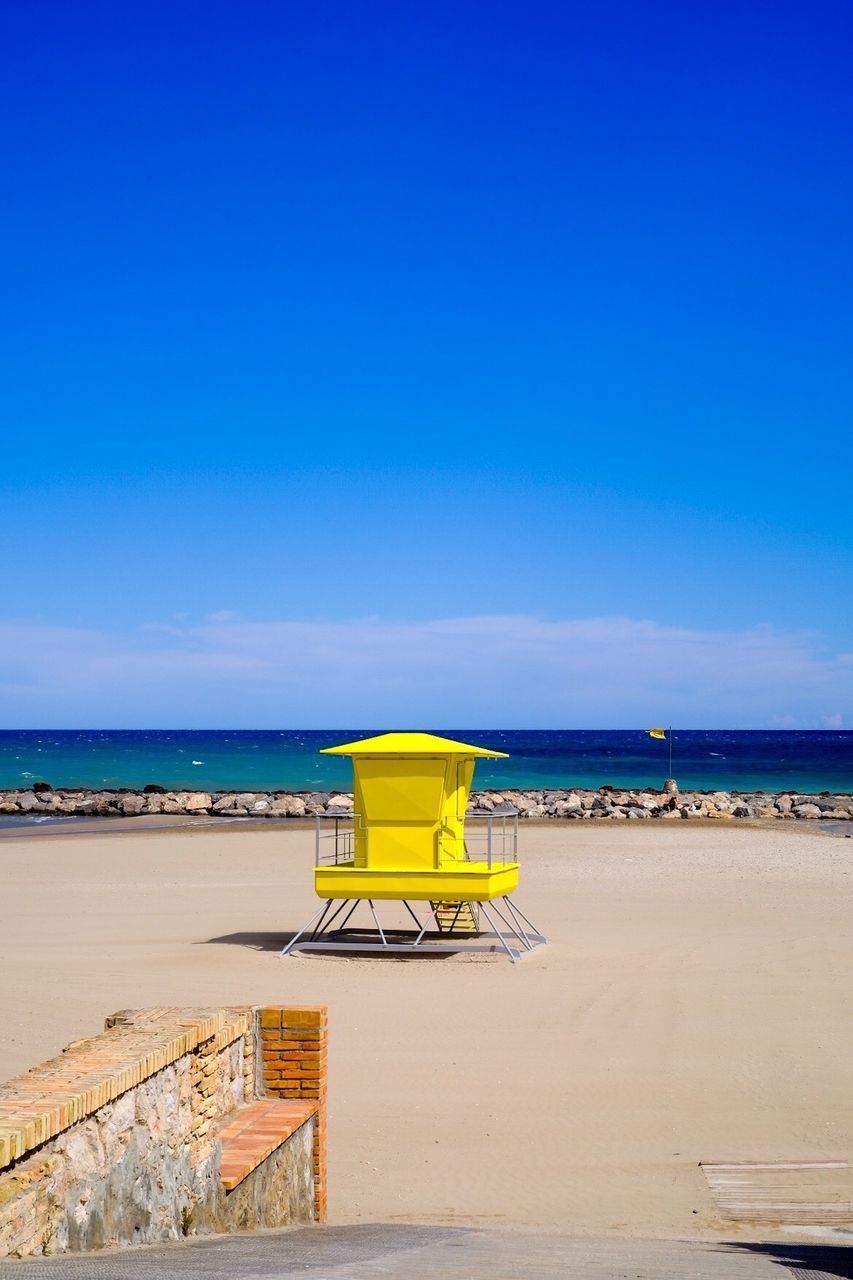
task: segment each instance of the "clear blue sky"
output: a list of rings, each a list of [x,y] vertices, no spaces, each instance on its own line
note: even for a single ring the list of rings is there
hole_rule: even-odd
[[[853,724],[851,458],[853,242],[853,10],[848,3],[274,4],[6,4],[2,10],[2,379],[0,721],[12,725],[448,723],[501,722],[500,691],[517,675],[531,695],[510,713],[514,724],[626,724],[641,716],[693,724]],[[351,622],[364,646],[360,700],[342,710],[333,657],[317,667],[302,657],[342,643]],[[469,619],[470,667],[445,671],[447,641],[429,641],[432,623]],[[586,676],[601,654],[592,620],[607,618],[624,666]],[[533,679],[544,643],[555,699]]]

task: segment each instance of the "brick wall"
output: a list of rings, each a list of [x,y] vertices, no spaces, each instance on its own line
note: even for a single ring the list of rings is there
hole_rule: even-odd
[[[323,1006],[276,1006],[262,1006],[259,1016],[263,1087],[268,1096],[316,1101],[317,1109],[314,1138],[313,1161],[315,1185],[314,1214],[316,1222],[324,1222],[327,1215],[327,1070],[328,1042],[327,1011]]]

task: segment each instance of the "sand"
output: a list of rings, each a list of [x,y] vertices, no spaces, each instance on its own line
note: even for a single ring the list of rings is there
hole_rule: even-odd
[[[0,841],[2,1029],[0,1078],[22,1070],[77,1037],[100,1030],[105,1013],[125,1006],[260,1001],[325,1002],[331,1007],[330,1213],[333,1221],[402,1220],[687,1236],[731,1229],[718,1219],[698,1165],[701,1160],[853,1158],[853,1056],[851,1052],[853,947],[853,842],[784,829],[708,828],[653,823],[523,827],[523,873],[517,900],[552,942],[525,962],[395,962],[277,957],[282,934],[299,926],[313,910],[311,832],[222,828],[8,839]]]

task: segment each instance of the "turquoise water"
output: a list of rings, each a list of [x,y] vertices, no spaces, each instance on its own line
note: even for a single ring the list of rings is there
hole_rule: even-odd
[[[57,787],[140,788],[150,782],[173,788],[266,790],[322,790],[348,788],[351,782],[351,763],[345,758],[319,756],[320,748],[363,737],[378,730],[344,729],[324,731],[0,731],[0,788],[23,788],[40,779]],[[673,773],[683,788],[747,790],[853,791],[853,731],[728,731],[674,730]],[[583,786],[659,787],[668,770],[668,744],[649,738],[643,730],[564,730],[544,731],[441,729],[434,731],[509,752],[510,760],[477,762],[476,783],[479,787],[555,788]]]

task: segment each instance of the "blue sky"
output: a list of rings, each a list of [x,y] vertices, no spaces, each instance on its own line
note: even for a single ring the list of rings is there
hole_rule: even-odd
[[[696,725],[853,725],[851,446],[851,285],[853,281],[853,15],[848,4],[255,4],[6,5],[1,16],[3,137],[0,530],[5,588],[0,620],[0,718],[9,726],[424,724],[608,726],[660,721]]]

